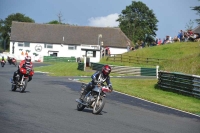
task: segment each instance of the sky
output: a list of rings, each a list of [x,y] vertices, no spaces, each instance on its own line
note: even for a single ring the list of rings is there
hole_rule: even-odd
[[[0,19],[5,20],[8,16],[12,14],[19,13],[23,14],[28,17],[29,17],[35,21],[35,23],[41,23],[39,24],[47,23],[53,20],[58,20],[58,16],[59,14],[63,15],[61,16],[62,23],[74,24],[80,26],[85,26],[108,27],[115,27],[119,25],[119,24],[116,20],[123,10],[132,3],[132,0],[0,0]],[[194,10],[191,10],[191,7],[200,6],[200,1],[196,0],[138,0],[145,4],[149,9],[153,11],[156,17],[159,22],[157,23],[158,27],[158,31],[156,32],[157,36],[155,37],[163,39],[167,35],[172,37],[176,36],[180,30],[185,30],[188,23],[189,25],[190,20],[194,21],[193,28],[198,26],[194,20],[199,18],[199,17]]]

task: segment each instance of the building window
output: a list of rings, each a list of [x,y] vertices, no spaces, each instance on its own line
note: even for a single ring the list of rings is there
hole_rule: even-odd
[[[29,42],[25,42],[24,45],[24,47],[30,47],[30,43]]]
[[[87,51],[86,55],[87,53],[87,57],[96,57],[96,51]]]
[[[53,45],[51,44],[44,44],[44,48],[48,48],[52,49],[53,47]]]
[[[53,53],[51,54],[50,55],[50,56],[57,57],[57,53]]]
[[[76,46],[70,45],[68,45],[68,50],[76,50]]]
[[[24,45],[24,43],[18,43],[18,47],[23,47]]]

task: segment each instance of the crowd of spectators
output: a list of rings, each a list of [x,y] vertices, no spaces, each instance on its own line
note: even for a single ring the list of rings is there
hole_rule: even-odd
[[[177,33],[179,34],[173,38],[172,37],[167,35],[163,40],[160,37],[159,39],[157,38],[156,37],[155,41],[148,45],[145,42],[141,41],[138,42],[134,45],[136,46],[131,46],[129,41],[127,41],[127,51],[135,50],[137,49],[144,48],[146,46],[157,46],[171,43],[178,42],[188,42],[186,41],[196,42],[194,41],[200,42],[200,33],[193,33],[192,30],[189,30],[185,31],[181,30]]]

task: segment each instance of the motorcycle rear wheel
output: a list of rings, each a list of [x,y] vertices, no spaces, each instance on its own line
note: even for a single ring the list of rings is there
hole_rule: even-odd
[[[22,84],[23,84],[20,89],[20,91],[22,94],[25,90],[27,86],[28,80],[28,78],[25,78]]]
[[[78,103],[77,108],[78,111],[82,111],[86,106],[80,103]]]
[[[97,101],[95,101],[95,105],[93,109],[93,114],[99,114],[103,109],[105,104],[104,97],[103,99],[99,99],[98,103]]]
[[[12,91],[16,91],[17,88],[15,84],[14,86],[12,83],[11,89]]]
[[[4,67],[4,63],[1,63],[1,66]]]

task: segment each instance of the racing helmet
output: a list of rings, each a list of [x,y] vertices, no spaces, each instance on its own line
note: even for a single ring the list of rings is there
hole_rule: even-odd
[[[102,68],[102,73],[105,75],[109,75],[111,71],[111,67],[108,65],[104,65]]]
[[[31,61],[31,57],[30,56],[26,56],[25,58],[25,62],[28,63],[32,62]]]

